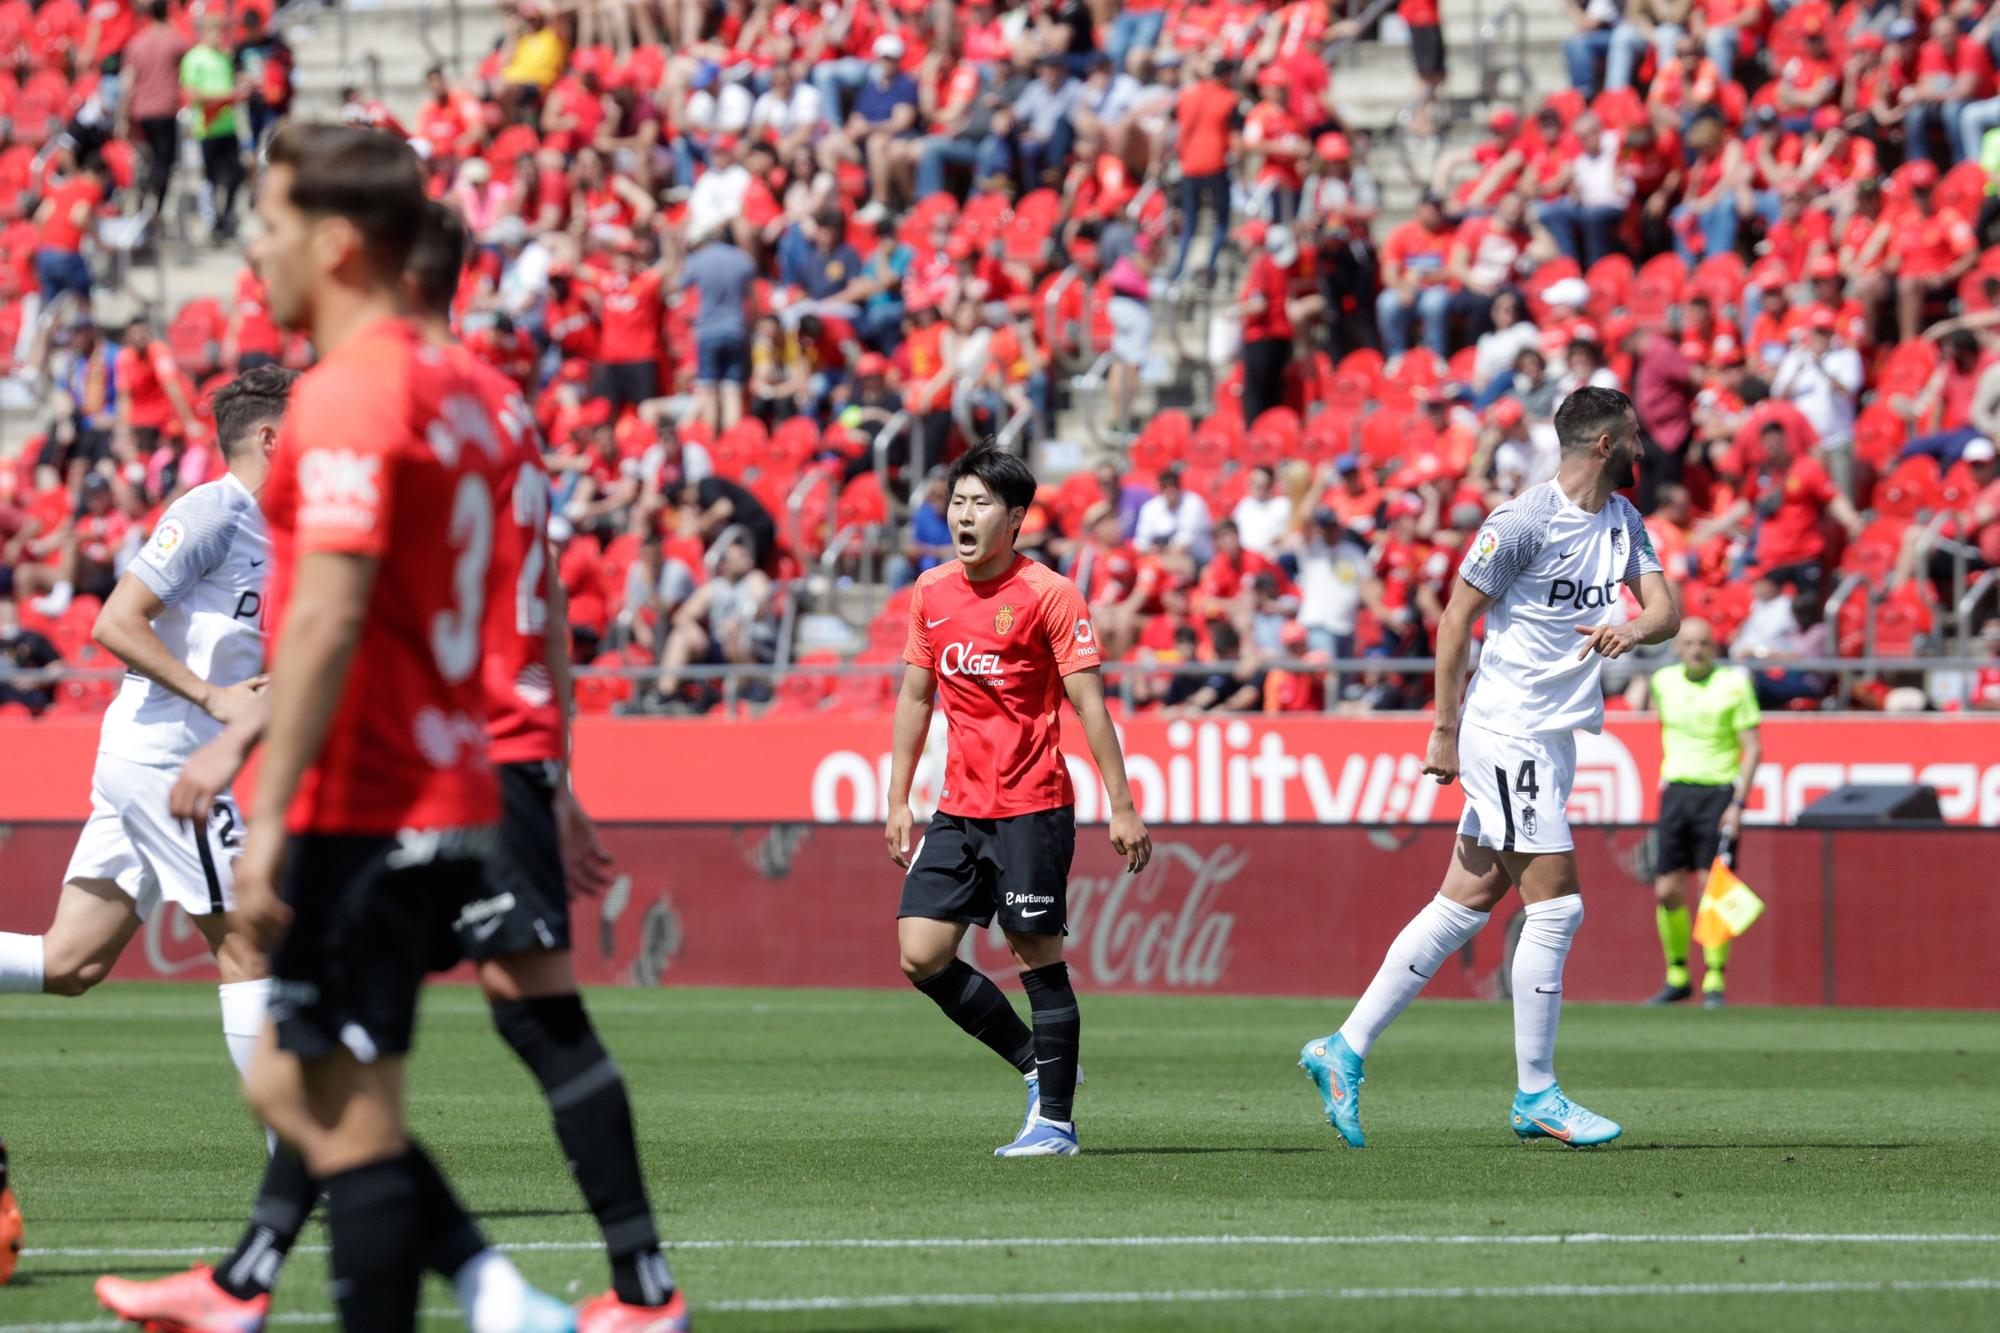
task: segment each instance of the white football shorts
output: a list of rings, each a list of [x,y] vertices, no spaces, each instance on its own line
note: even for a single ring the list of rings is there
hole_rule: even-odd
[[[244,836],[241,817],[227,793],[215,801],[205,828],[171,816],[167,800],[177,773],[176,769],[141,764],[101,753],[96,758],[91,794],[92,809],[66,871],[65,882],[81,879],[113,880],[133,901],[142,920],[164,899],[197,916],[230,910],[234,907],[233,860]]]
[[[1575,845],[1565,812],[1575,774],[1576,750],[1573,731],[1547,732],[1524,737],[1502,735],[1467,721],[1461,727],[1458,744],[1461,782],[1466,804],[1458,828],[1460,834],[1475,838],[1481,845],[1508,852],[1537,853],[1571,851]]]

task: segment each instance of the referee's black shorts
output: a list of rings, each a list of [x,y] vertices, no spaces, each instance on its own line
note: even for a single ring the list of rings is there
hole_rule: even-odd
[[[1658,825],[1657,873],[1666,874],[1681,871],[1705,871],[1712,864],[1720,844],[1720,820],[1732,801],[1734,789],[1732,784],[1668,783],[1662,793]]]

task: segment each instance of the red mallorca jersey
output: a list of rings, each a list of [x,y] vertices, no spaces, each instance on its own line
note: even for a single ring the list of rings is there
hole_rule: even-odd
[[[498,817],[498,784],[488,756],[481,641],[496,518],[489,481],[499,446],[476,387],[402,321],[383,319],[351,336],[296,384],[263,497],[273,549],[273,662],[282,661],[284,615],[296,563],[305,553],[328,552],[371,557],[378,565],[359,642],[323,745],[302,779],[287,820],[293,833],[374,834],[490,824]]]
[[[1063,676],[1100,665],[1099,647],[1085,602],[1074,583],[1043,566],[1018,555],[1010,569],[996,578],[978,582],[967,579],[962,562],[954,560],[923,573],[913,589],[906,662],[935,672],[948,727],[947,773],[939,804],[940,812],[971,818],[1004,818],[1074,804],[1074,792],[1059,745]]]
[[[546,535],[550,504],[550,481],[542,463],[532,415],[515,382],[461,346],[461,368],[478,385],[500,440],[501,454],[493,483],[494,539],[485,628],[484,677],[491,759],[496,765],[562,759],[566,752],[564,724],[546,651],[548,552]]]

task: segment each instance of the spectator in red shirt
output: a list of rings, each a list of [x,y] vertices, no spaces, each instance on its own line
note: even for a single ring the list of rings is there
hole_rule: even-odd
[[[121,75],[127,87],[123,118],[137,129],[147,156],[146,194],[154,200],[157,214],[162,216],[179,146],[179,65],[189,45],[167,20],[171,9],[167,0],[147,0],[147,24],[129,41],[122,57]]]
[[[599,314],[599,348],[595,392],[608,402],[614,417],[626,406],[634,407],[657,396],[665,305],[663,285],[671,261],[664,257],[653,267],[639,269],[635,242],[625,241],[614,247],[610,269],[597,274],[595,281],[582,286],[583,294]]]
[[[1916,160],[1902,170],[1910,190],[1910,206],[1892,246],[1899,263],[1897,289],[1900,339],[1910,341],[1918,337],[1923,327],[1925,307],[1933,298],[1950,295],[1978,258],[1977,242],[1970,223],[1951,208],[1936,205],[1933,197],[1938,178],[1937,168],[1927,160]]]
[[[1244,415],[1245,425],[1254,424],[1265,411],[1283,404],[1285,373],[1293,352],[1295,302],[1290,299],[1291,270],[1300,257],[1290,230],[1253,221],[1243,227],[1244,242],[1255,250],[1240,298],[1239,309],[1243,321]]]
[[[1175,110],[1182,175],[1179,200],[1182,223],[1181,246],[1171,279],[1180,282],[1203,209],[1207,210],[1214,222],[1213,242],[1205,268],[1206,282],[1212,287],[1231,215],[1229,163],[1240,120],[1237,98],[1232,86],[1235,74],[1235,63],[1224,59],[1208,67],[1178,95]]]
[[[1429,346],[1441,356],[1445,355],[1451,293],[1446,268],[1457,228],[1444,215],[1442,198],[1430,192],[1421,199],[1415,217],[1392,232],[1382,248],[1381,290],[1376,303],[1377,322],[1385,355],[1400,356],[1410,347],[1410,325],[1413,317],[1423,321]]]
[[[1529,274],[1539,260],[1553,257],[1552,245],[1537,246],[1535,234],[1528,221],[1526,202],[1519,193],[1503,196],[1492,214],[1468,220],[1456,230],[1447,260],[1446,277],[1456,288],[1448,301],[1446,323],[1459,323],[1463,328],[1458,344],[1475,342],[1492,330],[1491,307],[1502,293],[1515,291],[1517,280]]]
[[[1749,523],[1758,574],[1780,585],[1788,582],[1816,597],[1821,587],[1826,541],[1821,526],[1822,515],[1830,516],[1856,539],[1866,524],[1816,457],[1794,456],[1784,424],[1774,420],[1762,427],[1753,471],[1745,479],[1741,497],[1711,525],[1722,530]]]
[[[1977,159],[1977,144],[1967,153],[1961,140],[1962,116],[1969,105],[1993,96],[1994,69],[1992,56],[1980,42],[1968,39],[1960,33],[1956,17],[1939,12],[1931,23],[1930,38],[1917,49],[1914,80],[1905,95],[1910,105],[1906,124],[1906,151],[1909,159],[1928,158],[1945,167],[1958,158]],[[1932,143],[1932,129],[1941,129],[1944,142],[1942,154]]]
[[[118,352],[113,377],[118,396],[116,426],[130,430],[140,456],[148,456],[158,446],[164,433],[176,431],[186,437],[199,432],[185,382],[173,354],[166,344],[154,338],[149,318],[143,312],[135,316],[126,329],[123,348]]]
[[[34,218],[38,230],[35,271],[45,305],[66,293],[74,297],[85,312],[89,311],[92,277],[81,251],[83,239],[90,232],[96,210],[105,198],[106,168],[97,160],[77,167],[67,149],[57,149],[62,179],[47,193]]]

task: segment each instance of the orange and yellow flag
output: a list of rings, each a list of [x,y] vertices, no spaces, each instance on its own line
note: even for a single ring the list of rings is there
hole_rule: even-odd
[[[1719,855],[1711,868],[1699,906],[1692,934],[1695,941],[1706,948],[1726,943],[1745,932],[1764,912],[1764,903]]]

